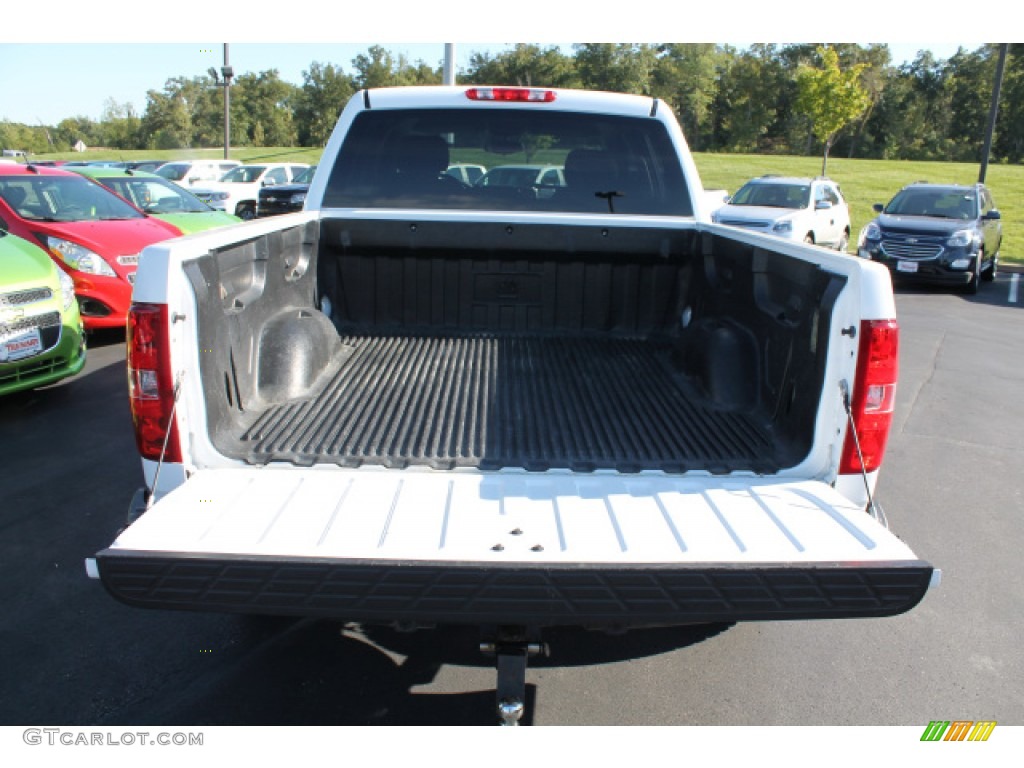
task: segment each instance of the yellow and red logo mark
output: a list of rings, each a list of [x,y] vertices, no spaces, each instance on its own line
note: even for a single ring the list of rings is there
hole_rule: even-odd
[[[987,741],[997,724],[996,721],[931,721],[926,728],[920,740],[925,741]]]

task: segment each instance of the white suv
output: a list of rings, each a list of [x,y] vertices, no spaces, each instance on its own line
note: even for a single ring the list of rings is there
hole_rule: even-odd
[[[190,161],[174,161],[162,164],[155,172],[162,177],[176,183],[180,186],[190,189],[221,178],[224,174],[241,165],[240,161],[228,160],[192,160]]]
[[[219,181],[203,183],[203,189],[195,189],[192,193],[211,206],[235,215],[246,220],[256,218],[259,192],[263,187],[289,183],[309,167],[308,164],[292,163],[263,164],[241,165],[225,174]]]
[[[712,213],[712,220],[718,223],[750,229],[786,238],[834,248],[846,252],[850,237],[850,219],[848,206],[837,183],[827,178],[805,178],[774,176],[768,175],[748,181],[723,205]]]

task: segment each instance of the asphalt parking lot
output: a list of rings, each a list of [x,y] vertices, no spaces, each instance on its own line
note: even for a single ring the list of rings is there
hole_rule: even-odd
[[[892,527],[921,556],[943,569],[943,583],[912,612],[892,619],[782,623],[630,632],[622,637],[568,630],[550,634],[551,657],[532,662],[528,677],[533,724],[925,725],[933,719],[986,719],[1024,726],[1024,654],[1020,649],[1024,584],[1018,576],[1024,520],[1024,397],[1024,298],[1020,275],[1004,270],[976,296],[923,288],[898,288],[897,304],[902,330],[897,416],[878,491]],[[130,497],[141,481],[127,404],[122,333],[93,336],[86,372],[57,386],[0,399],[0,459],[4,489],[0,511],[0,601],[6,618],[0,627],[0,655],[6,662],[0,681],[0,724],[134,725],[381,724],[491,724],[495,670],[478,652],[475,630],[447,628],[411,634],[325,622],[137,610],[118,604],[84,574],[83,559],[110,543],[124,519]]]

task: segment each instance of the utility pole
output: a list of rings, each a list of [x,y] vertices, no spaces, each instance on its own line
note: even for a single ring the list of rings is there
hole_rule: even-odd
[[[233,70],[229,63],[229,44],[223,43],[223,52],[224,62],[221,72],[223,78],[224,98],[224,159],[229,159],[230,131],[230,87],[233,76]]]
[[[454,43],[445,43],[445,54],[443,70],[443,84],[454,86],[456,83],[456,71],[455,62],[456,56]]]
[[[1001,43],[1000,47],[990,108],[988,126],[984,142],[978,183],[985,183],[992,141],[996,122],[1001,86],[1003,78],[1008,47],[1008,43]]]

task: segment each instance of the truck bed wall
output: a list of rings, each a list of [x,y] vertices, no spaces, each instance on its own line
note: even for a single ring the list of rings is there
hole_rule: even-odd
[[[723,238],[680,229],[329,220],[215,253],[188,266],[199,296],[201,360],[212,441],[227,454],[255,461],[415,463],[437,466],[613,468],[630,471],[648,468],[775,471],[798,462],[809,451],[822,385],[831,309],[844,280],[804,262]],[[523,391],[500,406],[511,415],[492,431],[471,426],[464,441],[449,449],[399,451],[392,447],[398,425],[378,430],[393,443],[345,442],[336,424],[331,440],[311,434],[329,420],[369,419],[369,411],[391,420],[395,397],[421,397],[414,381],[401,391],[379,381],[383,367],[367,373],[350,361],[383,339],[400,340],[372,353],[387,356],[388,376],[423,376],[420,390],[436,386],[438,367],[469,365],[451,359],[466,354],[460,346],[427,351],[426,339],[484,344],[479,354],[492,361],[462,376],[464,391],[488,382]],[[689,430],[676,412],[697,407],[706,433],[754,428],[745,449],[684,447],[670,440],[651,448],[656,432]],[[632,418],[617,412],[630,399],[647,401],[631,417],[652,423],[646,430],[614,440],[599,423]],[[430,417],[472,422],[483,409],[472,407],[457,413],[443,404]],[[561,450],[545,430],[575,435],[573,446]],[[613,445],[604,456],[574,447],[579,441]],[[305,423],[302,436],[280,437],[288,419]],[[394,365],[394,358],[435,355],[415,368]],[[504,432],[531,433],[517,445],[503,448]],[[364,376],[358,393],[343,393],[346,378]],[[582,408],[598,412],[567,417],[556,426],[554,415]],[[522,415],[540,399],[547,401],[546,412]],[[567,385],[574,364],[580,376]],[[327,442],[338,449],[321,456]],[[662,413],[668,426],[654,426]]]

